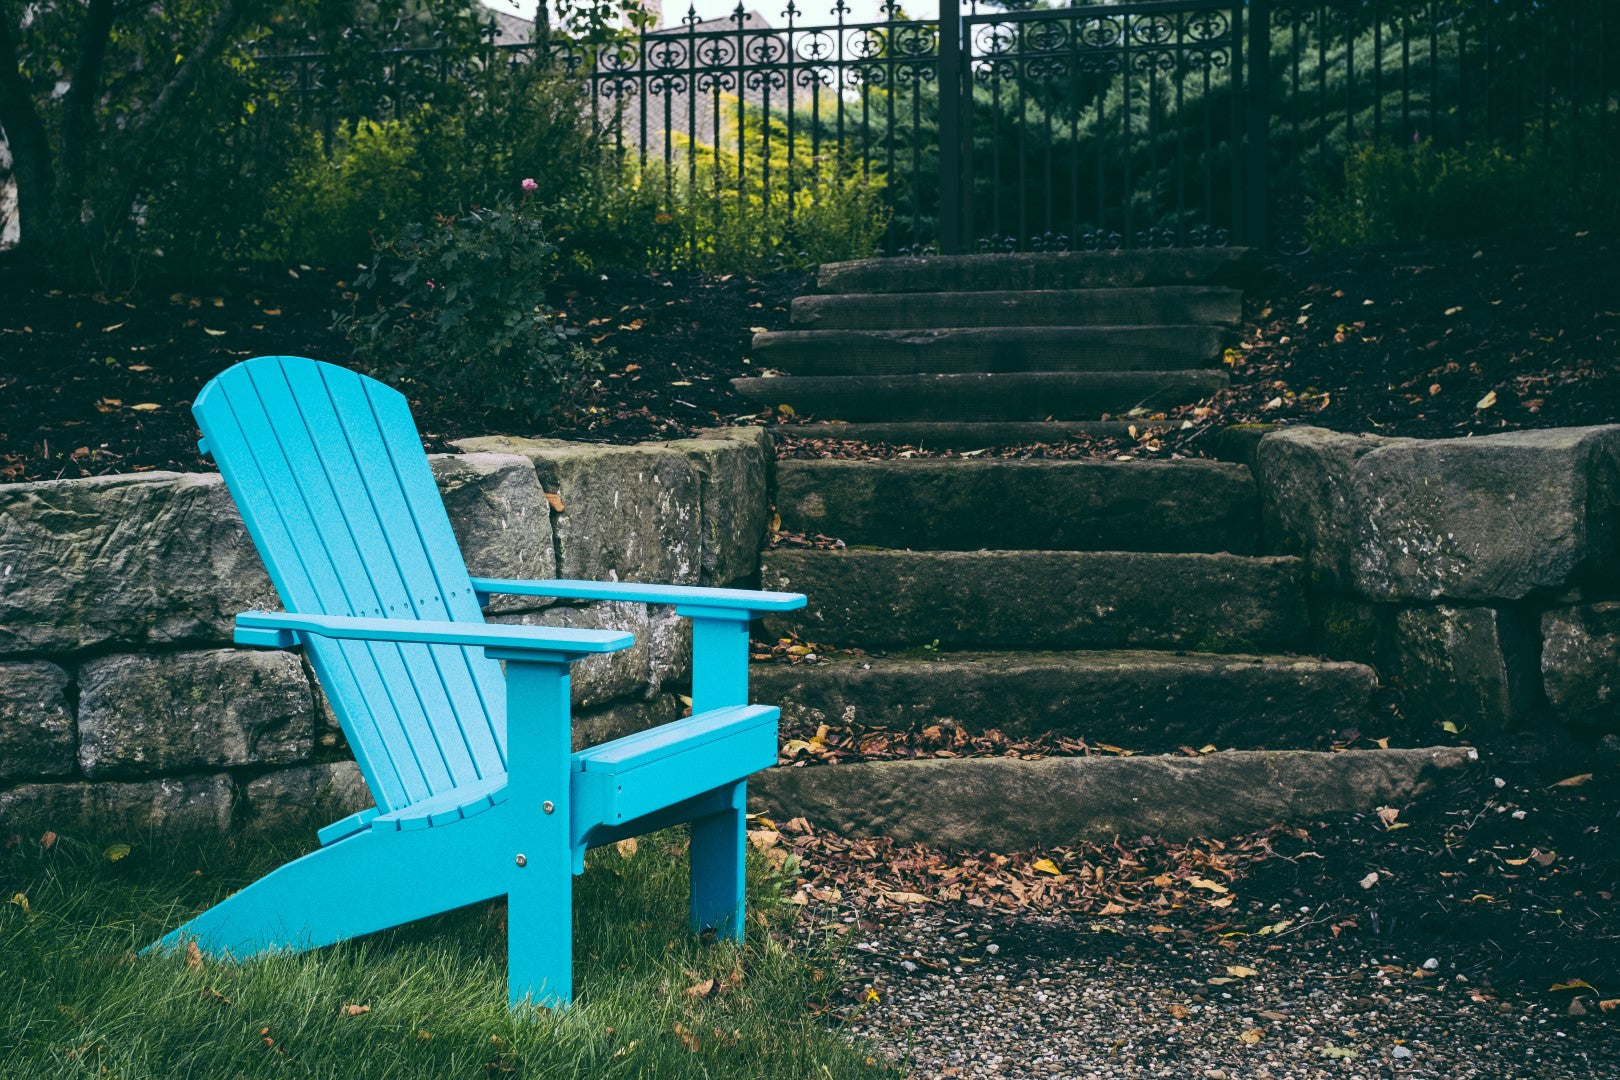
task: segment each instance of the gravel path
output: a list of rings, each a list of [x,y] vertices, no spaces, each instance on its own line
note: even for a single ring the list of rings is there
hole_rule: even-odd
[[[1369,938],[1294,940],[1289,934],[1227,939],[1138,919],[1099,919],[1046,915],[960,917],[921,907],[881,926],[843,917],[854,941],[851,1029],[874,1040],[916,1077],[1077,1078],[1168,1077],[1219,1080],[1391,1077],[1511,1078],[1620,1077],[1620,1017],[1591,1007],[1585,1015],[1570,1015],[1543,1003],[1497,998],[1457,971],[1469,958],[1395,956],[1368,951],[1378,944]]]

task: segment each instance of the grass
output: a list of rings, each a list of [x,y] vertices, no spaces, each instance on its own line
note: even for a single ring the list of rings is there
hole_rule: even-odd
[[[628,858],[611,847],[593,854],[576,886],[576,1004],[567,1010],[508,1013],[505,996],[503,908],[484,904],[312,953],[267,956],[241,963],[134,957],[135,950],[206,905],[300,852],[302,845],[282,837],[144,839],[115,861],[100,842],[62,837],[48,850],[29,840],[0,855],[0,936],[0,1077],[34,1080],[51,1077],[297,1077],[377,1080],[410,1077],[891,1078],[872,1053],[816,1019],[811,1006],[826,1007],[839,984],[839,953],[831,941],[804,945],[788,933],[792,908],[780,902],[786,878],[762,859],[751,857],[749,934],[743,947],[694,939],[685,932],[685,836],[673,831],[645,838]],[[686,991],[711,977],[721,989],[707,998]]]

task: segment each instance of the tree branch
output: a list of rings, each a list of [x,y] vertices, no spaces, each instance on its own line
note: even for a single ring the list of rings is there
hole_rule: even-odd
[[[224,51],[237,25],[249,11],[258,7],[262,0],[226,0],[200,40],[135,124],[133,132],[136,146],[150,146],[151,137],[166,120],[168,115],[187,94],[205,67]]]

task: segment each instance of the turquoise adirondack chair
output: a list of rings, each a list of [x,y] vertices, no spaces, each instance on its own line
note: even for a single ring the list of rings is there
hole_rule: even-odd
[[[566,1004],[572,997],[571,875],[582,872],[585,849],[682,822],[691,822],[691,927],[740,941],[744,926],[745,778],[776,761],[778,709],[747,704],[748,625],[757,612],[791,610],[806,603],[800,594],[574,580],[517,581],[469,577],[403,395],[374,380],[302,357],[261,357],[235,365],[208,383],[192,410],[272,579],[286,612],[244,612],[235,621],[238,644],[305,649],[377,805],[318,831],[320,847],[234,894],[148,947],[166,951],[194,941],[204,953],[242,958],[269,950],[306,950],[502,895],[508,898],[510,1003]],[[693,716],[571,754],[569,671],[574,660],[631,646],[628,633],[485,624],[480,604],[492,594],[670,604],[693,622]]]

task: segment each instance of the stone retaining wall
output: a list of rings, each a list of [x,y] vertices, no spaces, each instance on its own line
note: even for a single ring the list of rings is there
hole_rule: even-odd
[[[145,474],[0,486],[0,832],[25,826],[222,827],[348,813],[371,801],[307,665],[299,654],[231,647],[232,619],[242,609],[279,606],[262,565],[218,474]],[[715,585],[747,583],[756,575],[767,510],[767,447],[758,429],[737,429],[670,443],[625,447],[508,439],[469,440],[431,462],[470,569],[474,575],[517,578],[569,577]],[[575,741],[591,743],[678,716],[690,671],[690,633],[671,608],[624,604],[570,605],[500,597],[491,617],[534,624],[627,629],[637,638],[634,648],[574,665]]]
[[[1408,710],[1418,719],[1500,728],[1531,726],[1548,718],[1591,730],[1620,731],[1620,425],[1516,432],[1483,437],[1427,440],[1358,436],[1305,427],[1276,430],[1260,438],[1253,461],[1260,488],[1268,550],[1305,556],[1312,590],[1313,645],[1336,658],[1370,661],[1385,680],[1404,687]]]

